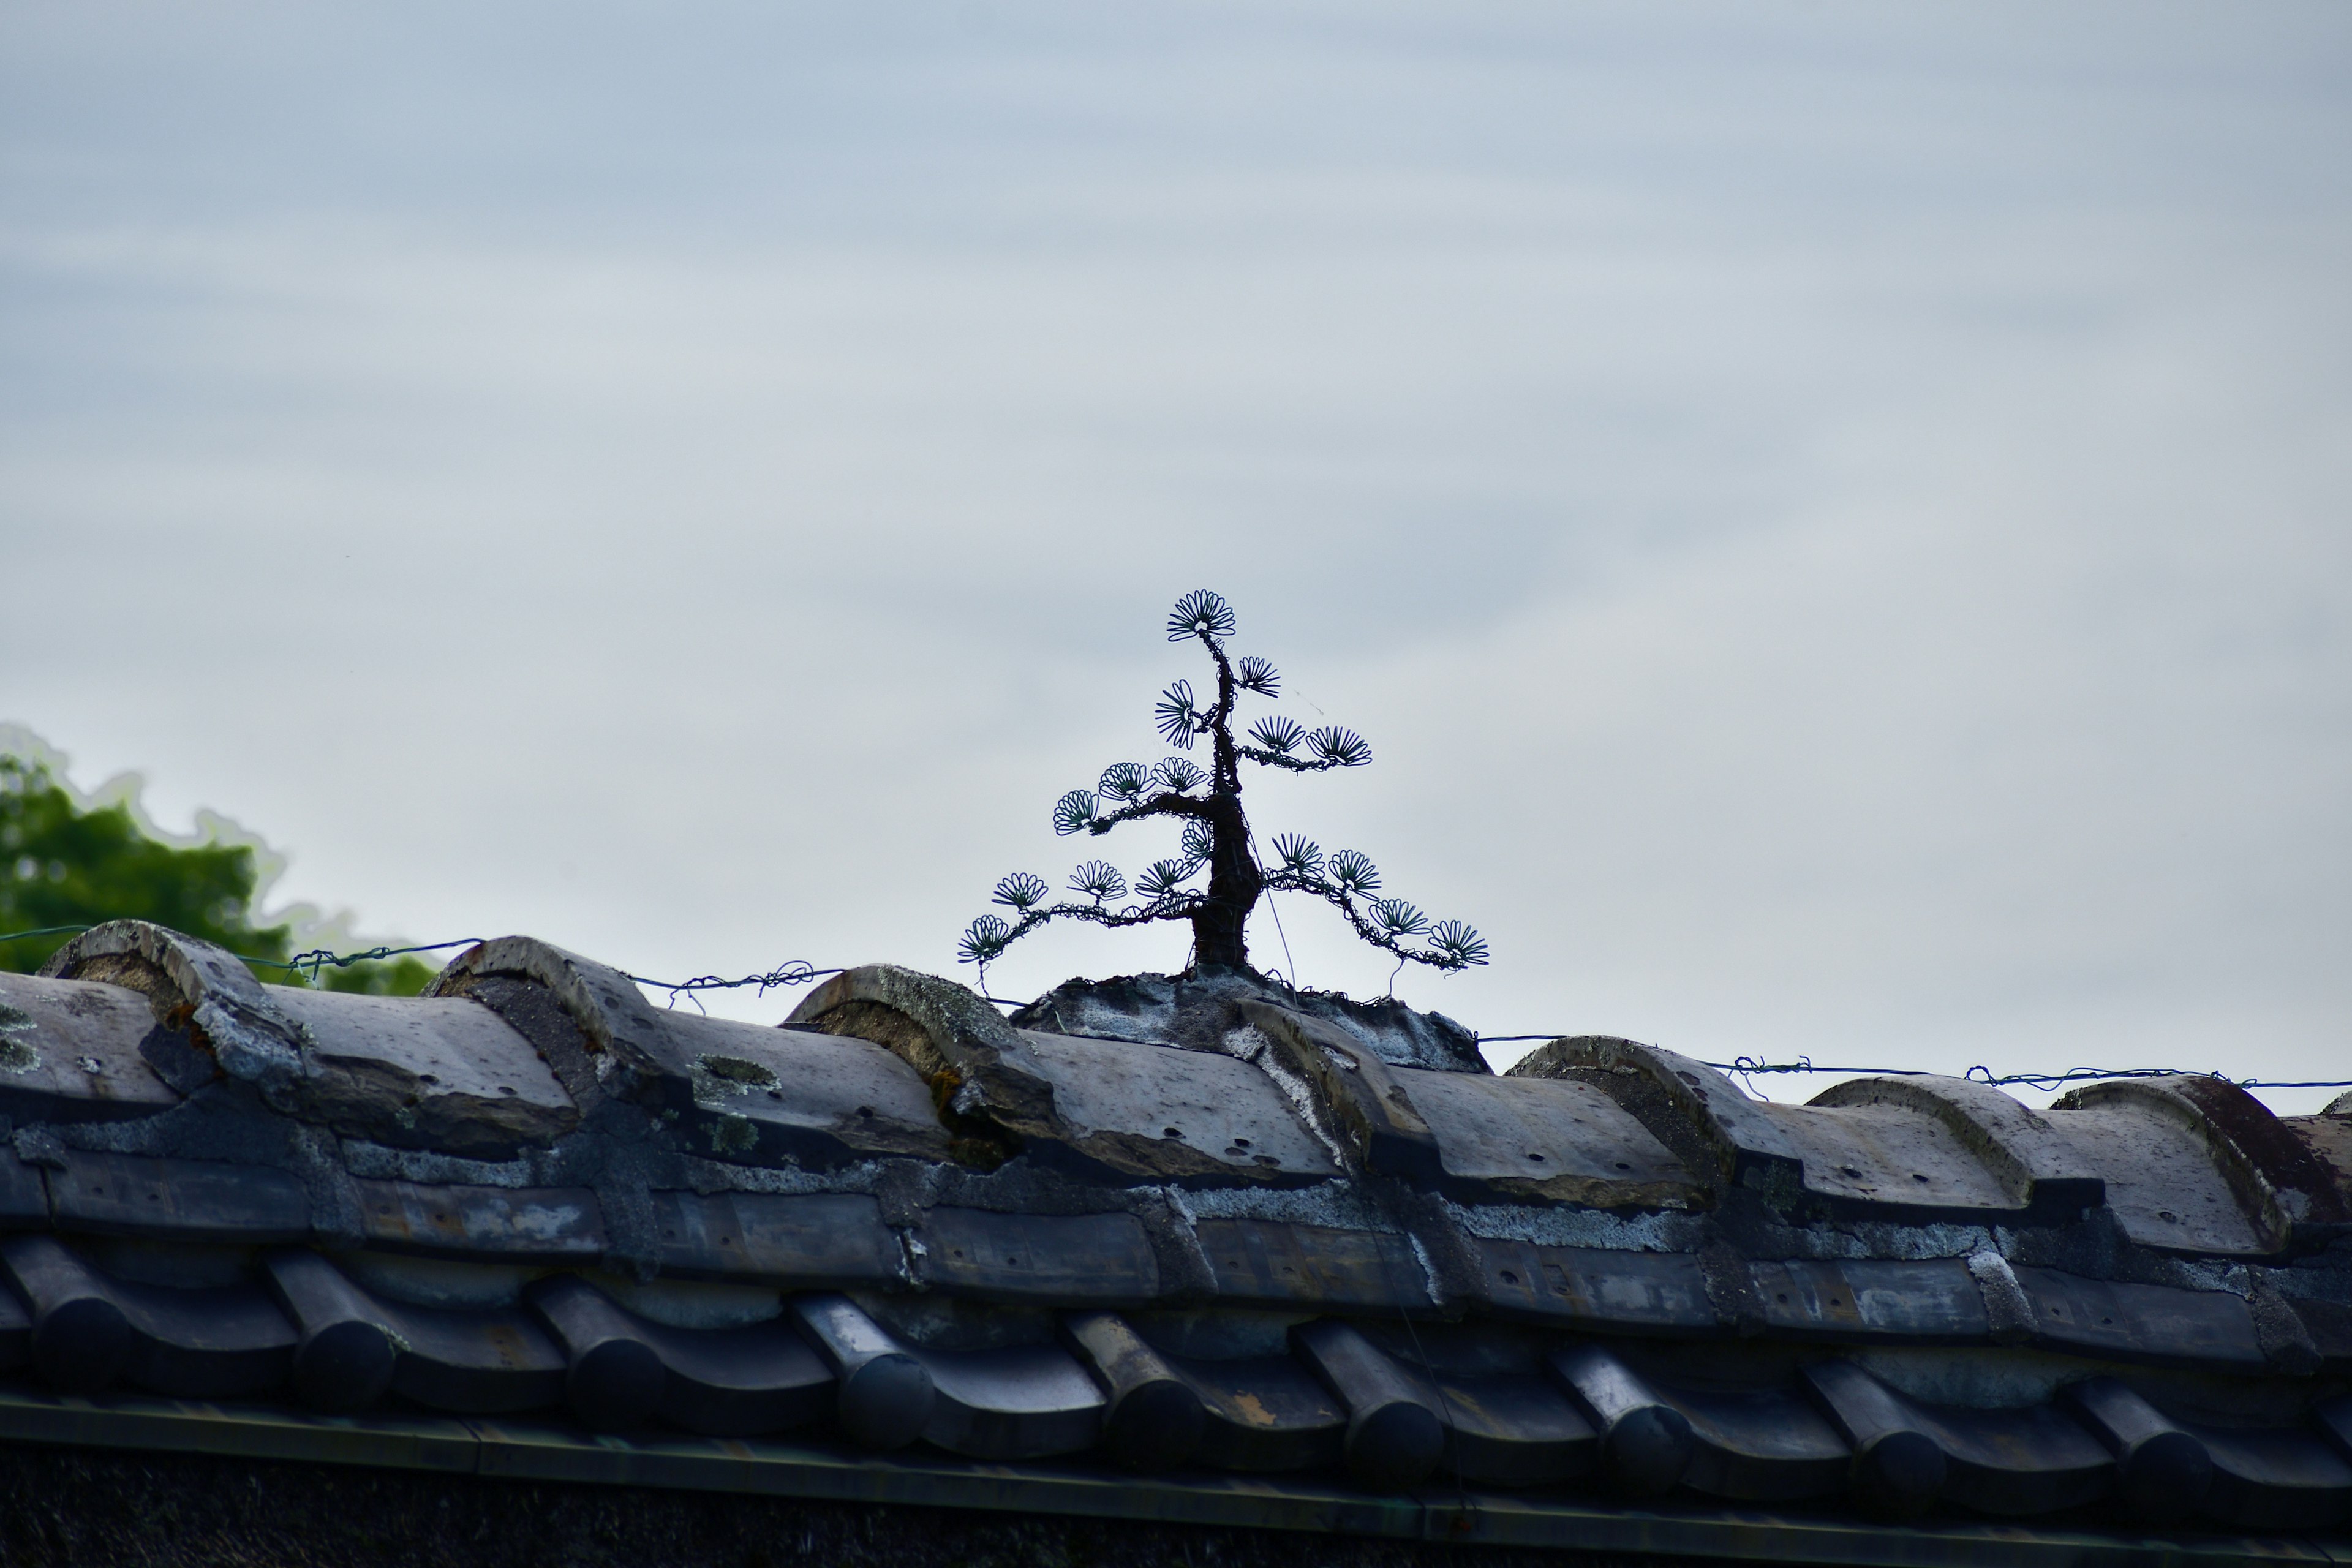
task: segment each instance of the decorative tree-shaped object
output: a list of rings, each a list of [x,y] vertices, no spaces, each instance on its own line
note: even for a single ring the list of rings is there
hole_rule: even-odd
[[[1152,767],[1124,762],[1104,770],[1095,789],[1072,789],[1056,802],[1052,818],[1057,835],[1105,835],[1124,823],[1152,817],[1175,817],[1183,823],[1179,856],[1154,861],[1134,879],[1132,902],[1127,879],[1108,862],[1090,859],[1075,869],[1066,886],[1082,900],[1046,903],[1050,890],[1044,879],[1024,871],[1003,878],[992,895],[1014,919],[983,913],[966,930],[959,945],[960,961],[985,968],[1017,939],[1055,920],[1077,920],[1112,927],[1184,920],[1192,926],[1194,967],[1248,968],[1247,920],[1266,890],[1294,890],[1319,898],[1339,909],[1360,938],[1399,958],[1452,973],[1487,962],[1487,946],[1473,929],[1455,921],[1435,922],[1404,900],[1377,898],[1381,879],[1370,858],[1352,849],[1326,855],[1316,843],[1293,834],[1273,837],[1274,866],[1262,863],[1242,803],[1242,761],[1301,773],[1362,766],[1372,759],[1361,736],[1338,725],[1308,731],[1280,714],[1259,719],[1238,743],[1232,727],[1241,694],[1275,699],[1280,679],[1269,662],[1254,657],[1229,658],[1224,643],[1235,631],[1235,616],[1219,595],[1201,589],[1179,601],[1167,623],[1170,642],[1199,641],[1214,664],[1217,689],[1205,704],[1183,679],[1164,690],[1155,710],[1159,732],[1180,751],[1208,740],[1209,771],[1182,756],[1170,756]],[[1193,880],[1206,868],[1205,889]]]

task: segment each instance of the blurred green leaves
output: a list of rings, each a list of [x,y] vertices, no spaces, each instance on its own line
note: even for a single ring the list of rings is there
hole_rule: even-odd
[[[413,955],[322,969],[316,978],[281,967],[293,946],[290,923],[257,924],[254,905],[259,869],[252,846],[215,842],[183,846],[164,842],[145,832],[127,800],[85,806],[38,761],[0,752],[0,934],[54,927],[83,928],[116,919],[137,918],[212,942],[252,961],[257,977],[274,984],[310,984],[338,992],[403,995],[419,993],[438,969]],[[0,942],[0,970],[30,973],[70,939],[71,930]]]

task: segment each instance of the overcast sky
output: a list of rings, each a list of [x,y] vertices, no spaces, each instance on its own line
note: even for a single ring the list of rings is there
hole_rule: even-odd
[[[1493,965],[1458,979],[1408,972],[1398,994],[1489,1033],[1617,1032],[1696,1055],[1962,1069],[2158,1064],[2285,1079],[2352,1075],[2352,11],[2342,5],[1051,5],[184,6],[0,1],[0,710],[67,752],[81,785],[136,768],[165,826],[220,809],[289,854],[277,896],[352,910],[360,931],[427,940],[523,931],[648,975],[893,961],[941,973],[995,878],[1108,851],[1132,873],[1171,847],[1150,826],[1080,846],[1051,836],[1050,803],[1115,760],[1155,758],[1154,693],[1201,665],[1160,631],[1180,593],[1219,588],[1307,721],[1349,722],[1374,743],[1373,768],[1250,790],[1257,825],[1369,851],[1392,890],[1486,934]],[[1002,995],[1185,959],[1183,931],[1033,935],[991,973]],[[1295,900],[1254,950],[1307,984],[1378,994],[1388,965]]]

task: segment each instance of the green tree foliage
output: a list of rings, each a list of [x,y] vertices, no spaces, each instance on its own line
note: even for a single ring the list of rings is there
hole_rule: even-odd
[[[257,869],[252,847],[215,843],[184,847],[159,842],[143,833],[125,802],[82,809],[43,766],[12,756],[0,756],[0,933],[59,926],[86,926],[118,918],[141,918],[213,942],[248,957],[282,961],[288,956],[291,931],[287,925],[256,926],[251,920]],[[69,931],[0,943],[0,968],[30,973],[69,938]]]
[[[83,808],[40,762],[0,752],[0,934],[57,927],[81,928],[124,917],[144,920],[217,944],[248,960],[260,978],[274,984],[315,984],[324,989],[384,994],[415,994],[433,977],[435,968],[412,956],[320,970],[313,982],[306,966],[289,970],[290,924],[256,924],[257,860],[251,846],[215,843],[175,847],[147,835],[125,801]],[[71,937],[71,931],[0,942],[0,971],[31,973]]]

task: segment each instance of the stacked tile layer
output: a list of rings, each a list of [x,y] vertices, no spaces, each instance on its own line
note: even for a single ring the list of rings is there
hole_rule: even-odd
[[[810,1431],[885,1453],[918,1445],[992,1461],[1076,1456],[1136,1470],[1331,1471],[1384,1491],[1430,1483],[1853,1509],[2323,1531],[2352,1513],[2352,1111],[2283,1120],[2224,1081],[2191,1078],[2092,1084],[2042,1112],[1971,1081],[1920,1076],[1848,1081],[1801,1108],[1759,1101],[1697,1062],[1612,1037],[1557,1039],[1496,1077],[1450,1021],[1215,974],[1066,986],[1011,1018],[952,983],[883,965],[838,974],[773,1030],[658,1008],[616,972],[523,937],[470,948],[415,1000],[264,986],[226,953],[157,927],[121,921],[77,938],[37,977],[0,976],[0,1370],[72,1393],[127,1389],[346,1413],[404,1407],[723,1436]]]

